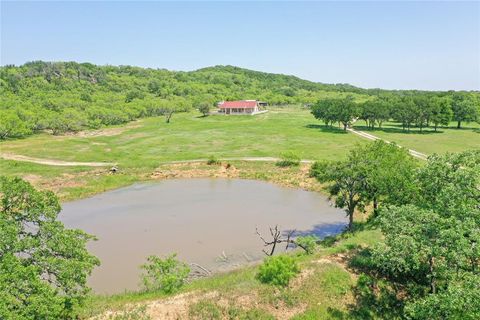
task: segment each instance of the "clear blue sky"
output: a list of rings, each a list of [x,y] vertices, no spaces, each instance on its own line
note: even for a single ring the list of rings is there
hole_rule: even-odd
[[[480,2],[228,2],[7,2],[1,1],[1,64],[20,64],[34,60],[91,62],[97,64],[130,65],[177,70],[190,70],[213,65],[233,65],[263,71],[296,75],[302,78],[325,83],[350,83],[357,86],[405,89],[412,88],[434,90],[480,89]]]

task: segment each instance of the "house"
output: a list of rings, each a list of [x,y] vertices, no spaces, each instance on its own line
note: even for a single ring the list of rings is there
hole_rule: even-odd
[[[263,102],[255,100],[240,100],[238,101],[223,101],[218,103],[219,111],[220,114],[249,115],[253,115],[266,112],[268,111],[263,109],[267,104]]]

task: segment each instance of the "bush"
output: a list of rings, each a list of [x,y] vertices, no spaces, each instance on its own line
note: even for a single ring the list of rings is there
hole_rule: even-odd
[[[209,157],[207,161],[207,165],[216,165],[220,164],[220,162],[216,157],[212,155],[212,156]]]
[[[300,158],[298,155],[291,151],[287,152],[286,152],[281,155],[281,159],[278,161],[276,163],[277,166],[282,167],[298,166],[300,163]]]
[[[299,272],[299,268],[295,260],[291,256],[285,255],[279,255],[266,258],[263,264],[259,267],[259,271],[257,277],[262,283],[266,283],[281,286],[287,286],[292,278]]]
[[[190,272],[190,269],[187,264],[181,262],[176,259],[176,254],[172,254],[164,259],[154,255],[147,257],[147,263],[140,267],[145,271],[142,275],[142,281],[146,290],[150,291],[154,291],[158,290],[164,293],[171,293],[177,291],[184,284],[186,279]]]
[[[199,104],[198,107],[199,113],[200,111],[203,115],[204,116],[208,116],[210,112],[210,104],[207,102],[203,102]]]
[[[306,251],[307,254],[312,254],[315,250],[317,243],[319,240],[318,236],[312,235],[308,235],[306,236],[301,236],[296,238],[295,240],[296,244]]]
[[[190,318],[195,319],[203,320],[204,319],[212,319],[210,320],[218,319],[222,319],[222,312],[221,308],[214,303],[206,300],[202,300],[190,306],[189,310],[189,314]]]

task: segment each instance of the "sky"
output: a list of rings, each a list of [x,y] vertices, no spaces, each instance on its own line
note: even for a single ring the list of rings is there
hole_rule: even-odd
[[[249,1],[235,2],[169,2],[83,1],[30,2],[1,0],[1,12],[0,65],[21,64],[32,60],[89,62],[102,65],[129,65],[187,71],[214,65],[232,65],[260,71],[289,74],[313,81],[327,83],[347,83],[365,88],[442,90],[480,90],[480,2],[360,2],[302,2],[298,1],[254,2]]]

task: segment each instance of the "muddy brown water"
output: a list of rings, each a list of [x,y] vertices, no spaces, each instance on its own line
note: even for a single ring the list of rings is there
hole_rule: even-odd
[[[315,234],[321,237],[338,233],[345,227],[347,220],[343,211],[332,207],[326,197],[318,193],[282,187],[259,181],[232,179],[181,179],[150,183],[143,183],[97,195],[93,197],[64,204],[59,218],[70,228],[78,228],[97,236],[98,240],[89,244],[89,248],[101,261],[101,266],[96,268],[89,280],[90,285],[96,293],[116,293],[139,288],[140,267],[148,255],[165,255],[176,252],[181,260],[199,264],[213,271],[224,271],[263,258],[263,243],[255,233],[256,227],[267,238],[269,226],[279,225],[282,230],[296,229],[298,234]]]

